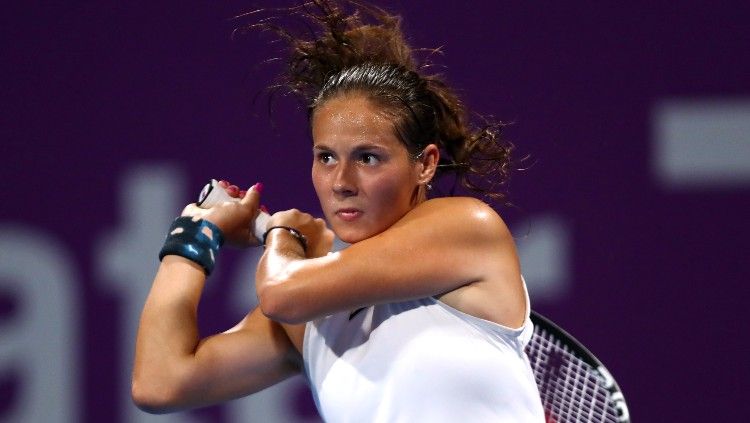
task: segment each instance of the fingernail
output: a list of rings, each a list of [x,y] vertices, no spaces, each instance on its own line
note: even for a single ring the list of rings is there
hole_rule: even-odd
[[[219,186],[223,188],[227,188],[230,184],[228,181],[224,180],[220,180],[218,183]]]
[[[263,189],[263,183],[259,182],[253,186],[253,188],[256,192],[261,193]]]
[[[269,212],[266,206],[264,205],[260,205],[259,209],[264,212],[266,213],[270,213]]]
[[[234,185],[231,185],[226,188],[229,191],[234,191],[238,192],[240,191],[238,186]]]
[[[247,193],[247,191],[245,190],[240,190],[239,192],[239,196],[240,198],[244,198]]]

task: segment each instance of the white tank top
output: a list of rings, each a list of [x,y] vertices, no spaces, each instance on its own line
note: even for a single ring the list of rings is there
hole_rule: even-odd
[[[415,300],[367,307],[350,318],[350,312],[338,313],[306,324],[303,348],[305,370],[319,411],[326,422],[409,422],[544,422],[544,415],[537,387],[524,348],[534,332],[528,316],[520,329],[513,329],[463,313],[433,298]]]

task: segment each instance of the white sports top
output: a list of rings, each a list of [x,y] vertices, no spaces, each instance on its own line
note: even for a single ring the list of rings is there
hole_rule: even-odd
[[[526,321],[520,329],[513,329],[463,313],[433,298],[370,306],[360,311],[350,319],[350,312],[338,313],[306,324],[303,348],[305,369],[318,409],[325,422],[409,422],[544,422],[544,415],[537,387],[524,348],[533,334],[533,326],[528,316],[528,296]]]

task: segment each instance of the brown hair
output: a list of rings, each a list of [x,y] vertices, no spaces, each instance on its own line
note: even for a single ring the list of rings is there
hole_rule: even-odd
[[[418,61],[414,53],[437,53],[438,49],[413,50],[406,42],[400,27],[401,18],[361,1],[343,0],[350,12],[333,0],[311,0],[292,8],[272,10],[277,14],[242,27],[237,30],[259,29],[271,31],[287,42],[291,49],[286,70],[279,83],[271,88],[284,88],[303,97],[311,117],[318,105],[337,95],[350,92],[360,92],[394,116],[394,132],[414,157],[429,143],[435,143],[441,150],[441,161],[438,168],[438,176],[453,172],[463,187],[495,199],[505,199],[504,187],[511,171],[510,153],[514,146],[500,137],[504,124],[481,118],[481,126],[470,126],[464,105],[439,75],[426,72],[432,66],[429,60]],[[293,32],[291,25],[283,26],[296,20],[305,24],[305,31]]]

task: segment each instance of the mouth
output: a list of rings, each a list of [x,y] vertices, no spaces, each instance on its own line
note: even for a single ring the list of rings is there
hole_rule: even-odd
[[[344,208],[336,210],[335,215],[342,220],[348,222],[353,221],[359,218],[363,213],[361,210],[353,208]]]

